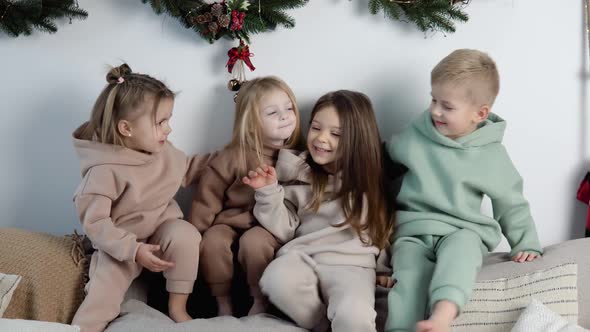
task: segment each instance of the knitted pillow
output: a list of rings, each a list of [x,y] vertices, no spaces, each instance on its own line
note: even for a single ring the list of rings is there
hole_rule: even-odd
[[[509,332],[513,327],[522,311],[527,307],[533,297],[542,302],[549,308],[571,322],[577,323],[578,315],[577,264],[571,263],[564,263],[546,269],[509,278],[478,281],[475,285],[471,299],[465,307],[463,311],[453,324],[452,332],[470,332],[474,331],[483,332]]]
[[[13,293],[17,287],[22,277],[15,275],[7,275],[0,272],[0,318],[2,317],[11,300]]]
[[[0,270],[4,273],[15,274],[23,276],[19,286],[15,291],[10,304],[4,314],[4,318],[37,320],[69,324],[84,297],[84,284],[86,272],[85,266],[86,261],[81,242],[81,237],[76,234],[61,237],[11,228],[0,228]]]
[[[519,317],[511,332],[590,332],[590,331],[575,324],[562,317],[548,308],[541,302],[533,298],[531,302]]]

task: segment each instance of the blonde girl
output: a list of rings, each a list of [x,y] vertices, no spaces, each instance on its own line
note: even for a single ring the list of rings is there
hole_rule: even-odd
[[[74,146],[81,163],[82,181],[75,193],[74,200],[84,230],[96,249],[90,263],[90,279],[85,289],[87,294],[71,323],[80,326],[83,332],[103,331],[109,322],[118,316],[124,295],[131,283],[144,268],[154,272],[162,272],[167,280],[166,287],[170,295],[168,307],[170,317],[177,322],[191,319],[186,310],[186,303],[197,275],[200,235],[194,226],[182,219],[183,215],[174,197],[180,186],[192,183],[204,168],[210,156],[204,155],[189,158],[166,140],[172,130],[170,126],[174,102],[174,93],[159,80],[144,74],[133,73],[127,64],[111,69],[107,76],[107,84],[96,101],[89,121],[81,125],[73,134]]]
[[[248,315],[252,315],[265,311],[267,303],[258,286],[259,280],[264,270],[273,258],[279,243],[276,238],[259,224],[252,212],[254,205],[254,190],[242,183],[241,178],[246,175],[247,170],[262,163],[274,165],[280,148],[292,149],[298,146],[300,141],[299,114],[295,97],[292,91],[286,83],[277,77],[269,76],[254,79],[246,83],[240,90],[237,96],[232,140],[209,165],[198,185],[193,198],[190,220],[204,236],[201,245],[201,271],[218,303],[218,316],[234,314],[230,293],[234,271],[234,251],[237,251],[237,261],[245,272],[253,302]]]

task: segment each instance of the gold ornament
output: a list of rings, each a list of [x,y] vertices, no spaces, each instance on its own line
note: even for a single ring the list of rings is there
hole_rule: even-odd
[[[227,86],[228,90],[233,91],[237,91],[241,88],[242,82],[237,79],[232,79],[228,82]]]

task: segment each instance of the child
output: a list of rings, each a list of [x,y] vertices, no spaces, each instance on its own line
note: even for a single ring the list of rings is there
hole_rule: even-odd
[[[233,310],[230,295],[230,287],[234,273],[232,245],[238,244],[237,254],[239,263],[245,271],[250,293],[254,300],[249,315],[265,312],[267,302],[260,291],[258,284],[263,271],[273,258],[279,244],[273,235],[259,225],[252,213],[254,205],[254,190],[241,182],[241,178],[246,175],[247,170],[262,163],[271,165],[275,164],[279,149],[297,147],[300,141],[299,114],[294,94],[287,84],[276,77],[269,76],[254,79],[246,83],[237,94],[232,142],[211,162],[201,178],[193,200],[190,220],[204,236],[201,245],[201,271],[218,303],[218,315],[233,315]]]
[[[490,111],[499,90],[499,76],[494,61],[486,54],[476,50],[462,49],[453,52],[441,61],[431,72],[432,100],[430,108],[415,121],[412,126],[390,141],[389,152],[393,160],[408,167],[397,200],[397,223],[393,246],[393,277],[398,281],[388,295],[389,313],[385,331],[449,331],[452,322],[469,299],[483,257],[497,246],[503,232],[511,246],[511,259],[516,262],[532,261],[542,253],[529,206],[522,193],[522,180],[501,143],[506,124],[504,120]],[[494,218],[490,218],[480,213],[483,195],[488,195],[492,201]],[[428,320],[422,321],[426,315],[430,315]]]
[[[274,304],[304,329],[318,328],[329,319],[333,331],[376,331],[374,304],[376,257],[389,238],[391,225],[387,222],[382,186],[381,150],[377,124],[370,101],[363,93],[341,90],[323,95],[312,110],[310,127],[307,138],[307,151],[300,154],[282,149],[275,168],[263,164],[242,180],[256,190],[254,214],[261,224],[285,244],[277,253],[277,257],[266,269],[260,281],[261,290]],[[290,181],[283,187],[276,181]]]
[[[147,75],[134,73],[124,64],[107,73],[107,84],[96,101],[90,119],[75,131],[73,141],[81,164],[83,180],[73,196],[84,230],[97,250],[92,256],[89,273],[90,279],[86,287],[87,295],[74,317],[72,324],[80,326],[83,332],[103,331],[109,322],[118,317],[123,298],[130,284],[144,268],[154,272],[164,272],[170,297],[168,306],[170,317],[177,322],[191,319],[186,310],[186,303],[197,275],[200,235],[194,226],[180,218],[184,215],[173,198],[181,184],[190,184],[206,166],[208,156],[197,156],[189,159],[167,141],[175,96],[162,82]]]

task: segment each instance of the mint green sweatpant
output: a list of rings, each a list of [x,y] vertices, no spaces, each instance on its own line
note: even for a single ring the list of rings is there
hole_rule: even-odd
[[[397,282],[388,295],[388,316],[386,324],[386,331],[414,331],[417,322],[428,318],[435,303],[442,300],[447,300],[456,304],[460,311],[469,300],[476,277],[482,263],[483,256],[487,253],[487,249],[483,244],[481,239],[475,232],[465,229],[461,229],[444,236],[436,236],[428,235],[405,237],[400,237],[395,240],[392,249],[393,277]]]

